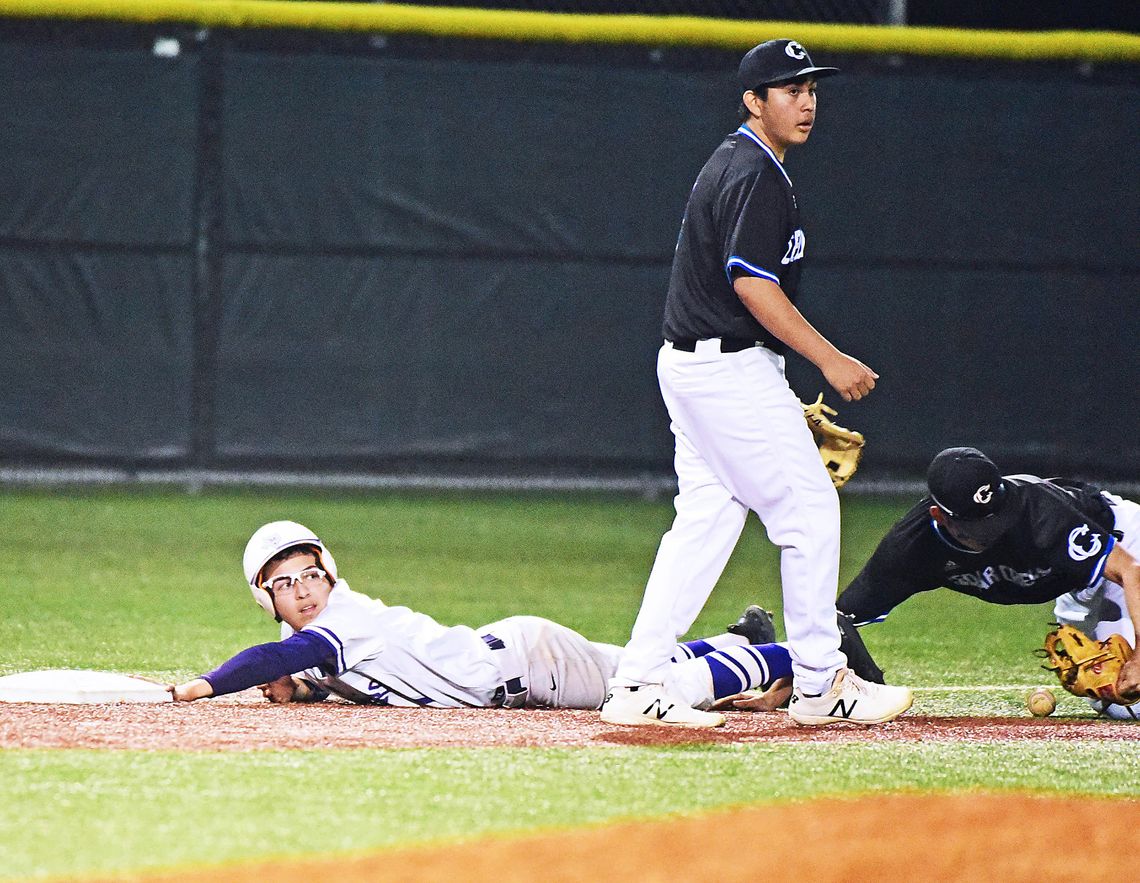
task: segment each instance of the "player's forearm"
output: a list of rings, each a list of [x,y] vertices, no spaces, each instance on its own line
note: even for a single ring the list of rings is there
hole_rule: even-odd
[[[894,607],[908,596],[892,597],[883,592],[876,591],[873,583],[864,573],[860,573],[840,594],[836,602],[837,610],[842,613],[853,617],[856,624],[861,625],[882,620]]]
[[[839,351],[805,319],[775,283],[759,277],[739,277],[735,283],[735,290],[741,300],[759,322],[779,339],[818,367],[826,380],[846,401],[859,400],[871,392],[879,375],[862,362]]]
[[[1125,601],[1134,629],[1134,633],[1137,637],[1137,644],[1140,644],[1140,565],[1131,569],[1124,575],[1123,586]]]
[[[1140,562],[1127,553],[1118,544],[1110,555],[1106,576],[1121,584],[1129,616],[1132,622],[1135,636],[1133,643],[1134,647],[1140,647]],[[1117,680],[1116,687],[1122,696],[1132,699],[1140,693],[1140,652],[1136,652],[1123,666]]]
[[[329,660],[330,650],[323,640],[307,633],[299,632],[284,641],[257,645],[242,651],[212,671],[201,677],[212,686],[213,695],[223,695],[238,692],[262,684],[267,684],[297,672],[320,666]]]
[[[175,701],[183,701],[188,702],[213,695],[213,689],[210,683],[202,678],[197,678],[182,684],[174,685],[167,688]]]
[[[742,303],[764,328],[793,350],[823,370],[827,361],[841,355],[836,347],[814,328],[787,297],[781,288],[769,280],[758,277],[745,276],[735,279],[734,288]]]
[[[1122,587],[1128,614],[1133,624],[1136,636],[1140,639],[1140,561],[1134,557],[1118,542],[1112,549],[1105,563],[1104,575]]]

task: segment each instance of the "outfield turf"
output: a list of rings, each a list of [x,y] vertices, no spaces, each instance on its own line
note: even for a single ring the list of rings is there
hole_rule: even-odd
[[[282,751],[202,753],[0,750],[0,879],[119,870],[323,850],[349,850],[680,812],[723,805],[866,791],[1024,788],[1140,797],[1140,727],[1121,723],[1134,738],[1119,742],[1019,742],[852,745],[761,744],[638,748]],[[78,491],[70,493],[6,492],[0,497],[12,553],[3,588],[7,614],[0,620],[0,674],[54,667],[110,669],[171,680],[198,674],[247,645],[276,638],[277,627],[251,600],[239,566],[245,539],[262,522],[282,518],[301,520],[324,537],[353,588],[430,613],[442,622],[478,625],[516,612],[548,616],[599,640],[625,642],[658,541],[672,518],[669,502],[613,497],[370,495],[338,493]],[[1049,681],[1032,652],[1048,629],[1050,605],[1004,609],[939,591],[911,600],[880,625],[864,629],[865,639],[891,680],[918,687],[923,715],[1015,715],[1024,687]],[[754,519],[692,634],[718,633],[750,602],[780,610],[775,553]],[[908,501],[848,497],[844,499],[843,580],[849,579]],[[299,806],[330,837],[265,837],[279,823],[289,829]],[[1063,695],[1058,714],[1086,715],[1084,703]]]

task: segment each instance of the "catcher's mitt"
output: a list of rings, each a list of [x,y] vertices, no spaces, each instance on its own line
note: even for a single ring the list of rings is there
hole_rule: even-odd
[[[837,425],[830,420],[828,416],[836,416],[838,412],[823,403],[823,393],[810,405],[801,403],[805,418],[816,439],[824,463],[836,488],[842,487],[855,473],[859,465],[865,442],[862,434]]]
[[[1117,693],[1116,684],[1121,668],[1131,657],[1133,649],[1121,635],[1113,634],[1103,641],[1094,640],[1070,625],[1060,625],[1046,635],[1043,649],[1037,653],[1049,662],[1041,667],[1056,673],[1063,688],[1074,695],[1126,705],[1140,701],[1140,696],[1125,699]]]

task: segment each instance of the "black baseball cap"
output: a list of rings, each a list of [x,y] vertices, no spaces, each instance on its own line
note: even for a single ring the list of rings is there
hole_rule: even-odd
[[[1013,491],[996,466],[984,453],[974,447],[953,447],[942,451],[934,457],[928,469],[927,484],[933,501],[950,521],[958,533],[984,545],[991,544],[1008,528],[1017,515],[1012,501]]]
[[[1006,485],[997,467],[984,453],[974,447],[954,447],[943,450],[932,460],[927,473],[927,482],[933,501],[951,518],[973,521],[995,515],[1001,511],[1005,499]]]
[[[759,87],[810,76],[817,78],[833,75],[839,72],[837,68],[814,66],[805,48],[795,40],[780,39],[764,42],[754,47],[745,54],[740,63],[738,77],[742,91],[749,91]]]

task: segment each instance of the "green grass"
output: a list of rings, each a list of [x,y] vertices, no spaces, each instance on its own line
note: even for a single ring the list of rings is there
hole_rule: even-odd
[[[742,804],[862,792],[907,790],[1016,789],[1139,796],[1140,743],[1069,742],[1063,752],[1048,744],[960,744],[762,745],[640,749],[376,750],[182,754],[163,752],[24,751],[0,753],[0,778],[23,785],[0,805],[0,829],[21,832],[4,873],[24,878],[46,873],[99,873],[245,859],[257,854],[269,831],[300,833],[274,839],[273,856],[360,851],[417,842],[466,839],[493,832],[511,832],[599,823],[617,819],[689,813]],[[1080,754],[1080,783],[1071,787],[1073,753]],[[114,843],[115,850],[92,850],[89,845]]]
[[[1069,780],[1078,754],[1081,788],[1097,794],[1140,795],[1140,741],[852,745],[756,745],[635,749],[178,753],[8,750],[0,753],[0,878],[92,873],[323,850],[346,850],[697,810],[721,805],[878,790],[984,788],[1049,789]],[[276,626],[251,600],[239,566],[245,540],[260,523],[280,517],[303,521],[325,538],[345,575],[356,589],[430,613],[443,622],[477,625],[517,612],[548,616],[599,640],[625,643],[658,542],[673,516],[668,501],[602,497],[382,495],[302,493],[87,491],[0,493],[0,513],[13,559],[4,583],[5,616],[0,619],[0,674],[46,667],[104,668],[171,679],[198,674],[249,644],[276,638]],[[1023,687],[1051,679],[1033,656],[1051,618],[1050,605],[1006,609],[938,591],[917,597],[863,635],[891,680],[920,687],[917,709],[926,714],[1021,715]],[[780,610],[776,554],[754,518],[692,634],[718,633],[750,602]],[[845,499],[843,580],[850,579],[907,501]],[[321,819],[322,839],[264,838],[266,824],[303,794],[309,819]],[[1089,717],[1085,704],[1063,695],[1059,715]],[[62,842],[115,844],[103,850],[60,847]],[[178,845],[191,832],[210,849]]]

